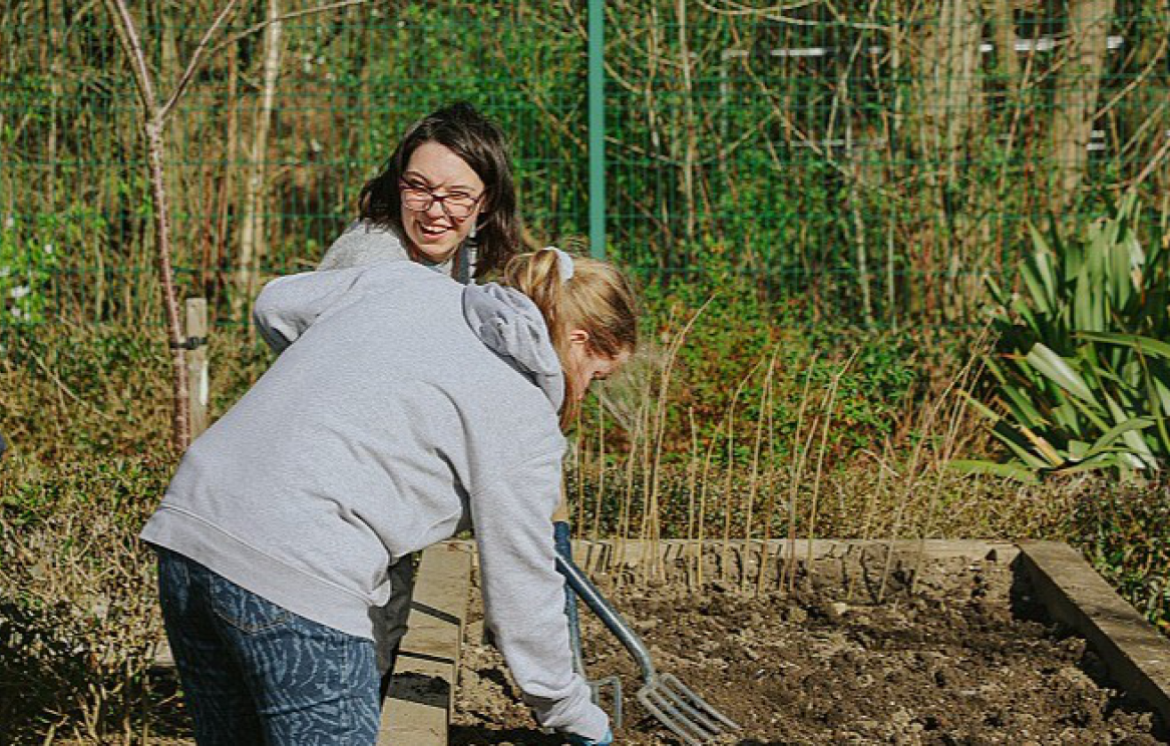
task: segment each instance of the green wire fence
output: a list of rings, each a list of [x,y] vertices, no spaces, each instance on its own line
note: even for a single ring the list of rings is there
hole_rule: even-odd
[[[748,274],[765,293],[806,307],[810,317],[873,326],[966,324],[978,318],[985,275],[1010,273],[1032,222],[1076,230],[1127,190],[1141,192],[1148,222],[1165,224],[1170,214],[1170,3],[1166,0],[821,0],[768,7],[728,0],[614,0],[604,4],[607,251],[653,282],[673,283]],[[310,269],[356,211],[356,196],[412,120],[452,100],[468,100],[497,120],[511,138],[524,217],[534,243],[589,235],[588,15],[586,2],[365,2],[319,12],[306,0],[255,0],[235,13],[217,48],[181,100],[168,132],[167,172],[174,220],[176,278],[183,294],[209,297],[220,324],[241,321],[257,282],[272,274]],[[39,326],[63,321],[161,323],[141,116],[129,67],[103,3],[15,0],[0,11],[0,325],[35,335]],[[130,4],[160,88],[172,87],[223,2],[134,2]],[[271,13],[284,18],[279,36],[255,28]]]

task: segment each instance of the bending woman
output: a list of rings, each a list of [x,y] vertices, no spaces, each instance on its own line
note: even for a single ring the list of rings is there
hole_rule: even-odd
[[[191,447],[142,537],[160,549],[160,593],[167,632],[195,723],[198,743],[373,744],[379,717],[372,614],[389,595],[386,568],[399,558],[473,525],[480,554],[486,621],[537,721],[581,740],[605,740],[609,720],[590,700],[588,686],[571,668],[562,579],[555,570],[551,516],[560,498],[563,440],[558,421],[582,399],[592,379],[606,376],[623,363],[636,345],[636,321],[632,294],[622,275],[604,263],[546,250],[512,259],[501,285],[463,287],[414,263],[397,262],[276,279],[264,289],[255,307],[259,328],[276,347],[295,339],[247,394]]]

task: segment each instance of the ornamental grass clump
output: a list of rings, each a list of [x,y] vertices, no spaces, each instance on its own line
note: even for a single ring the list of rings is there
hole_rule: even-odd
[[[960,469],[997,473],[1033,481],[1046,474],[1093,470],[1148,474],[1164,467],[1170,454],[1170,440],[1165,419],[1170,409],[1170,345],[1161,340],[1170,339],[1170,282],[1165,241],[1139,241],[1139,203],[1131,194],[1107,217],[1090,224],[1086,237],[1061,240],[1054,229],[1047,238],[1032,226],[1032,250],[1019,268],[1020,290],[1008,293],[992,280],[987,284],[996,302],[992,324],[999,337],[995,352],[985,358],[991,379],[990,401],[971,403],[991,420],[993,433],[1009,450],[1005,462],[956,462]]]

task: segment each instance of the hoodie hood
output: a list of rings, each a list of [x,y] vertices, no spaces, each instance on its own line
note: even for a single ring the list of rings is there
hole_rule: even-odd
[[[540,387],[556,411],[560,410],[565,398],[564,376],[558,355],[552,344],[546,322],[536,305],[524,294],[512,288],[492,283],[481,286],[468,286],[463,293],[463,309],[465,318],[470,327],[486,346]]]

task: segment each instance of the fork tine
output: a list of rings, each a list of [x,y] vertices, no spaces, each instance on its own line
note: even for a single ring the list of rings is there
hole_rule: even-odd
[[[640,702],[655,718],[683,740],[689,746],[701,746],[710,736],[683,716],[679,715],[664,699],[663,694],[652,684],[644,688],[638,692],[637,697]],[[664,708],[670,709],[668,713]]]
[[[660,677],[659,691],[661,695],[670,700],[676,707],[684,712],[687,720],[695,724],[704,732],[714,735],[720,733],[723,729],[721,725],[709,719],[689,702],[687,700],[686,694],[694,694],[674,678],[668,674]],[[671,685],[676,685],[678,690],[674,689]]]
[[[666,685],[673,685],[679,693],[690,701],[702,713],[719,721],[724,727],[717,725],[712,726],[715,732],[720,732],[725,728],[738,730],[740,726],[703,699],[698,693],[685,685],[676,677],[669,673],[659,676]]]
[[[591,698],[594,704],[601,706],[602,702],[601,692],[605,687],[610,687],[612,691],[611,699],[613,710],[611,716],[612,725],[615,730],[621,727],[623,722],[623,701],[621,682],[617,676],[611,676],[600,679],[586,681],[591,691]]]

